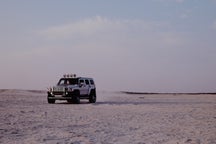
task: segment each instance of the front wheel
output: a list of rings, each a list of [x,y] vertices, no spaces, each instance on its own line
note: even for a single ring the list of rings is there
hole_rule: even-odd
[[[69,103],[73,103],[73,101],[74,100],[70,99],[66,101]]]
[[[47,98],[48,103],[50,104],[54,104],[55,103],[55,99],[51,99]]]
[[[73,103],[78,104],[80,104],[80,95],[79,91],[76,91],[74,95],[73,94],[72,99]]]

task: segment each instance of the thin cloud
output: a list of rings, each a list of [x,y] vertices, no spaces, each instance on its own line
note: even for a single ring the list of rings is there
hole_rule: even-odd
[[[43,36],[47,38],[54,39],[63,39],[75,37],[84,36],[90,36],[102,33],[105,33],[116,32],[116,33],[124,31],[124,32],[129,30],[138,29],[142,31],[144,30],[147,31],[157,29],[166,25],[167,25],[167,23],[161,22],[148,22],[141,20],[114,20],[99,16],[95,16],[97,17],[88,18],[70,23],[57,26],[51,26],[43,30],[40,30],[38,33]]]
[[[141,51],[152,52],[151,48],[152,49],[157,49],[161,47],[165,48],[170,47],[175,47],[182,44],[184,40],[181,34],[170,30],[166,30],[170,28],[170,24],[167,22],[159,22],[139,20],[111,19],[99,16],[88,18],[70,23],[57,26],[51,26],[43,30],[39,30],[39,38],[47,42],[46,47],[42,46],[41,47],[43,50],[43,54],[49,54],[49,51],[54,51],[58,54],[64,51],[75,51],[81,54],[83,50],[88,53],[101,53],[105,54],[103,57],[106,57],[106,54],[114,55],[121,55],[123,50],[125,55],[129,55],[133,54],[133,51]],[[112,52],[115,51],[115,53]]]
[[[180,18],[185,19],[189,18],[189,15],[186,13],[182,13],[180,16]]]
[[[86,36],[112,28],[121,28],[123,27],[122,23],[121,23],[117,21],[112,21],[108,19],[98,16],[91,18],[87,18],[82,20],[70,23],[57,26],[52,26],[46,29],[39,32],[39,34],[41,34],[48,38],[65,38],[73,36],[87,35]]]
[[[185,1],[183,0],[176,0],[177,3],[183,3]]]
[[[182,3],[186,0],[152,0],[154,1],[158,2],[156,1],[161,2],[171,2]]]

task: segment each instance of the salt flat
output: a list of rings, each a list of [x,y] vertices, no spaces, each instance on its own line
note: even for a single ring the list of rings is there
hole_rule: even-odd
[[[69,104],[64,101],[57,101],[56,104],[48,104],[46,98],[46,92],[42,91],[12,90],[0,90],[0,143],[15,144],[36,144],[40,143],[53,144],[216,144],[216,95],[173,95],[169,94],[159,95],[130,95],[117,92],[97,92],[97,103],[89,105],[88,101],[81,101],[81,104]]]

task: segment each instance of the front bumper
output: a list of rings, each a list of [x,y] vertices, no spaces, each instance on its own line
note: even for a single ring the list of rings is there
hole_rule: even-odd
[[[47,97],[48,99],[61,100],[71,100],[73,96],[72,93],[63,92],[61,93],[55,93],[47,92],[48,96]]]

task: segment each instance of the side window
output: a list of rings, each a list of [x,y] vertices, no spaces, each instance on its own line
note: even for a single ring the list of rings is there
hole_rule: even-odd
[[[61,79],[58,84],[59,85],[64,85],[65,84],[65,80],[63,79]]]
[[[94,85],[94,81],[92,80],[90,80],[90,84],[93,85]]]
[[[80,83],[84,83],[84,80],[82,79],[80,79]]]
[[[85,81],[86,85],[89,85],[89,80],[86,79]]]
[[[69,80],[67,80],[66,83],[67,85],[71,84]]]

